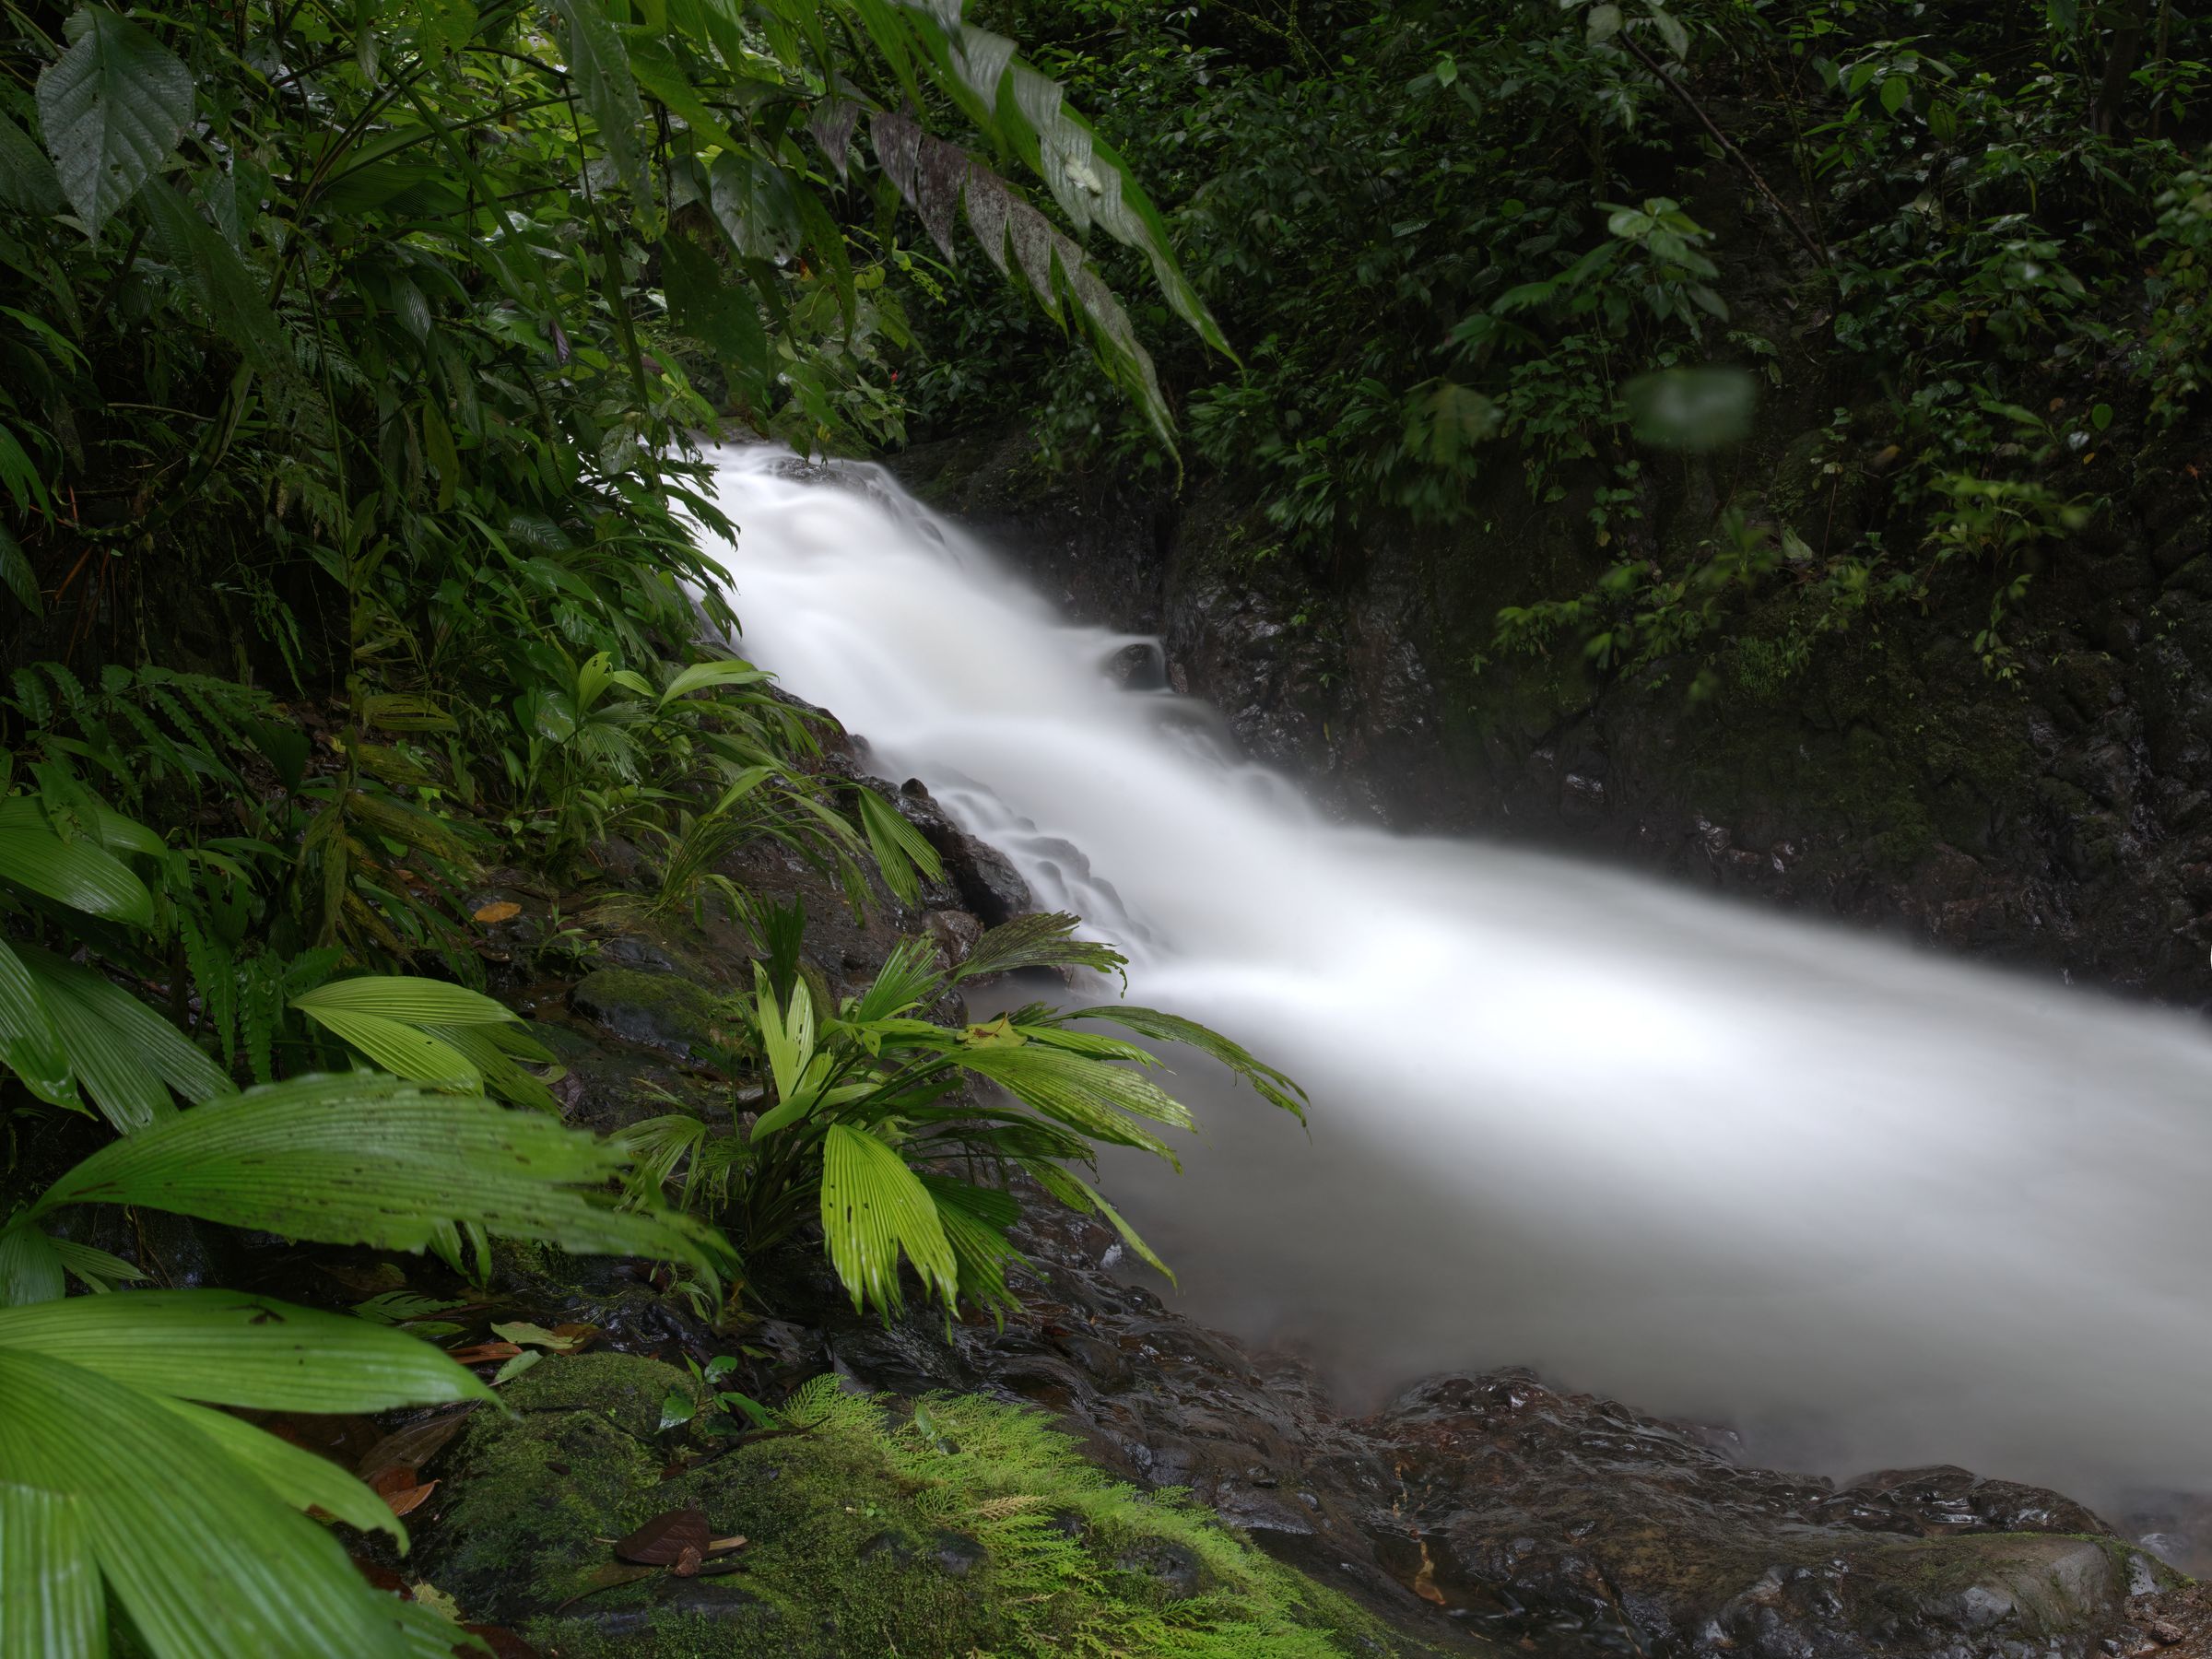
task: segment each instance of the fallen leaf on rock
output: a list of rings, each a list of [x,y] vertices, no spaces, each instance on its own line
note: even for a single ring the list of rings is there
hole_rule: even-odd
[[[477,1407],[472,1403],[457,1410],[442,1413],[403,1427],[386,1435],[364,1453],[355,1466],[356,1476],[372,1486],[390,1470],[404,1469],[411,1476],[428,1465],[459,1430]]]
[[[404,1467],[397,1467],[387,1471],[382,1477],[371,1483],[395,1516],[406,1516],[420,1506],[429,1496],[439,1483],[435,1480],[425,1484],[417,1484],[412,1471]]]
[[[626,1562],[663,1565],[677,1562],[687,1548],[702,1556],[713,1537],[703,1511],[688,1508],[669,1511],[653,1518],[613,1546],[616,1556]]]
[[[510,920],[521,913],[522,906],[514,901],[500,900],[487,904],[474,912],[474,919],[483,924],[493,924]]]
[[[453,1622],[460,1623],[461,1610],[453,1597],[426,1581],[411,1582],[408,1588],[413,1599],[435,1610]]]
[[[550,1330],[528,1322],[512,1322],[494,1324],[490,1327],[495,1336],[518,1344],[544,1348],[556,1353],[564,1354],[574,1352],[597,1333],[597,1328],[590,1325],[566,1325]]]
[[[505,1383],[539,1363],[546,1356],[541,1350],[530,1349],[518,1354],[505,1361],[491,1379],[492,1385],[496,1387]]]
[[[467,1347],[447,1350],[448,1357],[464,1366],[506,1360],[522,1352],[521,1347],[513,1343],[503,1341],[489,1341]]]
[[[664,1430],[690,1421],[697,1413],[697,1401],[693,1395],[681,1390],[670,1390],[665,1397],[662,1405],[658,1429]]]

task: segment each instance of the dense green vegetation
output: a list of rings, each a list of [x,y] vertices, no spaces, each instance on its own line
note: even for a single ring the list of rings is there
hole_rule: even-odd
[[[709,1457],[710,1436],[655,1433],[653,1415],[635,1407],[698,1385],[652,1359],[612,1355],[550,1359],[514,1385],[522,1417],[482,1421],[462,1447],[467,1547],[440,1560],[441,1574],[471,1601],[560,1609],[524,1620],[526,1634],[561,1654],[658,1659],[711,1651],[744,1659],[868,1653],[1138,1654],[1156,1659],[1317,1659],[1376,1649],[1381,1631],[1370,1617],[1230,1535],[1213,1515],[1169,1492],[1142,1495],[1105,1479],[1035,1412],[970,1395],[905,1401],[847,1394],[826,1378],[799,1391],[774,1419],[782,1434]],[[598,1585],[606,1527],[628,1530],[674,1508],[695,1509],[713,1533],[745,1536],[744,1566],[742,1615],[703,1594],[691,1607],[675,1604],[651,1582]],[[547,1478],[548,1461],[572,1468],[584,1442],[610,1449],[594,1460],[589,1485]],[[662,1464],[689,1452],[695,1462],[671,1483],[657,1479]],[[825,1619],[823,1583],[838,1587]]]
[[[2206,21],[2162,0],[1885,4],[1876,0],[1527,0],[1497,6],[1282,4],[1214,7],[1075,0],[1003,7],[1153,185],[1241,363],[1173,349],[1159,369],[1197,463],[1255,503],[1258,556],[1291,559],[1320,594],[1357,566],[1362,531],[1406,522],[1481,533],[1520,498],[1573,516],[1601,577],[1586,593],[1541,594],[1499,612],[1481,654],[1583,651],[1599,672],[1626,672],[1667,658],[1710,665],[1750,595],[1794,595],[1794,646],[1892,608],[1969,595],[1989,672],[2009,674],[2012,628],[2040,559],[2099,510],[2087,470],[2105,443],[2176,419],[2206,380]],[[960,307],[918,321],[928,365],[908,378],[917,434],[1003,419],[1007,388],[1020,388],[1045,467],[1166,465],[1148,434],[1025,318],[972,283]],[[1657,506],[1683,485],[1674,450],[1719,447],[1715,509],[1659,532]],[[1815,500],[1769,499],[1759,434],[1806,435]],[[1877,511],[1835,512],[1871,492]]]
[[[962,1032],[912,1018],[947,986],[919,943],[849,1006],[795,970],[796,914],[763,906],[714,865],[733,847],[764,837],[841,881],[853,906],[915,896],[936,855],[886,800],[822,762],[823,716],[778,698],[726,645],[736,626],[698,530],[724,533],[695,441],[724,422],[820,447],[896,431],[886,353],[904,347],[902,207],[945,242],[960,215],[982,253],[1095,358],[1161,435],[1168,419],[1144,346],[1074,237],[1118,240],[1200,338],[1220,342],[1135,179],[1008,41],[932,7],[779,1],[307,4],[8,11],[0,113],[0,567],[8,669],[0,728],[0,1057],[11,1140],[0,1245],[0,1650],[69,1658],[121,1647],[162,1655],[444,1653],[457,1634],[433,1609],[371,1589],[310,1511],[405,1535],[384,1501],[342,1471],[211,1406],[331,1413],[487,1395],[485,1382],[409,1331],[253,1296],[203,1288],[107,1294],[145,1276],[71,1234],[84,1206],[124,1206],[302,1240],[437,1253],[480,1285],[494,1273],[493,1236],[661,1260],[705,1316],[723,1308],[746,1259],[814,1220],[855,1301],[895,1307],[902,1258],[946,1303],[1002,1300],[1017,1164],[1064,1203],[1103,1207],[1073,1171],[1100,1141],[1160,1147],[1137,1120],[1188,1123],[1134,1047],[1074,1029],[1087,1016],[1208,1046],[1293,1109],[1281,1079],[1209,1033],[1143,1008],[1024,1014]],[[609,910],[727,908],[759,941],[759,991],[729,1009],[728,1071],[771,1078],[777,1108],[712,1148],[648,1135],[617,1146],[552,1122],[555,1055],[483,987],[483,926],[463,893],[490,865],[583,884],[616,837],[659,865],[656,896],[607,892]],[[1119,960],[1047,917],[986,935],[964,971]],[[75,1114],[118,1136],[34,1192],[18,1189]],[[963,1077],[1002,1084],[1012,1107],[957,1106]],[[680,1171],[701,1221],[669,1209],[662,1187]],[[1040,180],[1057,218],[1006,176]]]
[[[312,1512],[405,1537],[382,1497],[225,1410],[366,1412],[488,1392],[418,1333],[241,1292],[137,1289],[139,1265],[83,1241],[74,1218],[104,1205],[310,1241],[435,1253],[481,1287],[497,1237],[668,1264],[661,1282],[709,1319],[756,1289],[746,1265],[813,1230],[854,1305],[888,1316],[913,1283],[946,1308],[1002,1310],[1020,1186],[1125,1227],[1078,1172],[1100,1143],[1159,1151],[1188,1115],[1098,1023],[1207,1052],[1293,1113],[1296,1088],[1230,1041],[1155,1009],[1029,1007],[965,1028],[942,1017],[961,981],[1021,966],[1111,971],[1120,959],[1060,916],[1011,923],[952,966],[917,939],[843,999],[799,960],[800,912],[745,890],[724,855],[765,839],[837,881],[853,907],[915,898],[937,860],[892,804],[830,760],[826,717],[781,697],[734,649],[700,435],[744,432],[850,452],[1028,414],[1042,465],[1226,477],[1252,497],[1274,557],[1325,581],[1373,524],[1482,525],[1504,489],[1575,513],[1610,567],[1592,589],[1501,609],[1483,653],[1576,652],[1605,673],[1718,650],[1747,595],[1785,590],[1801,609],[1783,646],[1974,583],[1978,653],[2001,677],[2039,559],[2099,511],[2084,472],[2109,434],[2176,420],[2212,375],[2212,177],[2199,162],[2207,25],[2160,0],[1887,5],[1866,0],[1169,5],[1145,0],[947,6],[881,0],[243,0],[227,8],[8,6],[0,119],[0,1073],[10,1171],[0,1247],[0,1651],[71,1655],[445,1653],[455,1634],[436,1609],[370,1588]],[[715,1008],[727,1123],[669,1112],[606,1142],[554,1121],[555,1053],[486,987],[481,872],[512,868],[592,892],[613,843],[644,849],[652,892],[604,890],[606,914],[726,912],[748,933],[758,978]],[[934,1475],[942,1447],[818,1396],[838,1444],[888,1487],[976,1505],[1013,1586],[1060,1574],[1077,1634],[1171,1652],[1324,1651],[1302,1594],[1191,1518],[1079,1477],[1025,1418],[944,1408],[1006,1465]],[[1816,434],[1818,477],[1882,487],[1885,509],[1811,538],[1748,496],[1663,539],[1652,524],[1676,452],[1724,452],[1776,410]],[[1167,1624],[1033,1524],[1034,1498],[1199,1552],[1218,1583],[1218,1630]],[[1800,367],[1842,353],[1862,390],[1844,407],[1801,407]],[[976,1638],[1034,1647],[1068,1632],[1041,1625]]]

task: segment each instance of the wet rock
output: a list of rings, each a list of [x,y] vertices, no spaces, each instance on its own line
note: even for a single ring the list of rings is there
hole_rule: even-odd
[[[1728,1434],[1652,1418],[1614,1402],[1560,1392],[1524,1370],[1430,1379],[1364,1420],[1340,1416],[1300,1365],[1257,1356],[1171,1313],[1146,1290],[1113,1278],[1095,1223],[1037,1207],[1017,1233],[1030,1264],[1026,1308],[1004,1326],[957,1325],[950,1344],[924,1319],[882,1324],[824,1315],[823,1334],[843,1371],[872,1386],[1002,1390],[1056,1411],[1097,1458],[1140,1484],[1185,1486],[1270,1551],[1353,1595],[1398,1630],[1453,1652],[1520,1647],[1557,1655],[1785,1655],[1816,1659],[2084,1659],[2124,1630],[2133,1553],[2088,1511],[2058,1494],[1949,1468],[1884,1472],[1848,1485],[1745,1465]]]
[[[900,811],[935,849],[963,904],[987,925],[995,926],[1030,911],[1032,899],[1027,883],[1001,852],[955,824],[919,780],[908,780],[893,797]]]
[[[599,959],[610,967],[631,969],[651,973],[671,973],[677,971],[677,965],[663,946],[640,935],[627,934],[610,937],[602,943],[599,949]]]
[[[714,999],[701,987],[688,980],[664,973],[651,973],[626,968],[610,968],[591,972],[571,989],[568,999],[571,1008],[623,1041],[685,1059],[703,1059],[723,1047]]]

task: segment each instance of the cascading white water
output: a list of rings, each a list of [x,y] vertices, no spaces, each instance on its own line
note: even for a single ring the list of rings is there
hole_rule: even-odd
[[[726,554],[751,656],[869,740],[883,776],[916,777],[1025,870],[1043,902],[1076,909],[1133,952],[1132,998],[1211,1021],[1299,1077],[1313,1096],[1312,1135],[1191,1062],[1171,1080],[1203,1122],[1182,1178],[1145,1159],[1113,1159],[1106,1175],[1132,1219],[1181,1272],[1182,1305],[1227,1329],[1298,1345],[1355,1395],[1441,1370],[1520,1363],[1652,1410],[1734,1422],[1759,1452],[1838,1474],[1936,1461],[2067,1486],[2098,1501],[2130,1488],[2212,1489],[2212,1035],[2192,1018],[1970,966],[1567,861],[1469,841],[1390,836],[1326,823],[1282,780],[1230,756],[1200,704],[1116,686],[1103,666],[1131,638],[1067,625],[968,535],[913,503],[877,468],[848,468],[830,486],[766,449],[721,453],[719,498],[741,533]]]

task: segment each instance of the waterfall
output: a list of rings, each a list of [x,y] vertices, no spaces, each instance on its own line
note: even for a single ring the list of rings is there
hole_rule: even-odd
[[[1076,909],[1133,955],[1131,997],[1209,1021],[1300,1078],[1313,1097],[1311,1134],[1182,1053],[1169,1082],[1201,1115],[1182,1174],[1137,1157],[1107,1159],[1108,1187],[1181,1277],[1180,1305],[1247,1338],[1298,1347],[1354,1401],[1437,1370],[1531,1364],[1555,1381],[1739,1430],[1754,1453],[1834,1474],[1947,1461],[2110,1501],[2129,1488],[2212,1488],[2212,1032],[2183,1015],[1975,966],[1637,877],[1472,840],[1397,836],[1329,823],[1284,780],[1237,758],[1203,704],[1115,683],[1105,665],[1135,638],[1068,624],[986,549],[871,467],[804,469],[777,451],[733,448],[717,456],[720,503],[741,529],[724,549],[750,656],[868,740],[880,775],[922,778],[956,816],[1014,859],[1044,903]]]

